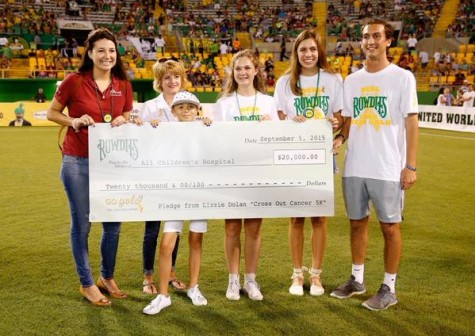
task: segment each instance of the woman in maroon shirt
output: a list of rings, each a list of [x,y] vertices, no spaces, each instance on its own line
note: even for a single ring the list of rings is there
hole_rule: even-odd
[[[108,29],[97,29],[90,33],[85,43],[85,52],[78,73],[72,73],[65,78],[59,87],[47,112],[47,119],[68,127],[62,150],[63,156],[61,176],[69,201],[71,216],[71,242],[73,255],[80,280],[80,293],[93,304],[99,306],[108,306],[112,302],[103,296],[100,289],[115,298],[127,298],[126,294],[119,289],[113,277],[121,224],[117,222],[103,223],[103,231],[101,243],[101,276],[95,285],[89,262],[88,239],[91,225],[89,221],[88,127],[97,123],[110,123],[112,127],[120,126],[128,121],[132,110],[133,96],[131,85],[127,78],[120,56],[117,51],[117,43],[113,34]],[[63,113],[66,106],[68,110],[68,115]]]

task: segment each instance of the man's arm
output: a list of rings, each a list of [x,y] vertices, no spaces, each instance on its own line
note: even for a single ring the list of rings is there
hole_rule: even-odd
[[[342,117],[343,119],[343,124],[341,127],[340,131],[335,137],[333,143],[333,150],[334,154],[338,154],[340,147],[345,143],[349,136],[350,129],[352,117]]]
[[[403,190],[409,189],[416,182],[417,176],[416,170],[417,164],[418,134],[418,113],[412,113],[407,116],[405,121],[406,133],[406,165],[403,169],[401,175],[401,186]]]

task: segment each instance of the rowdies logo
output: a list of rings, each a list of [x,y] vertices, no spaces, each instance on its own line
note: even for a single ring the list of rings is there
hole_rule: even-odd
[[[357,118],[365,109],[370,108],[374,109],[380,117],[384,119],[387,114],[387,97],[375,96],[366,96],[364,97],[357,97],[353,98],[353,105],[354,113],[353,118]]]
[[[97,147],[99,151],[100,161],[104,160],[109,153],[116,152],[124,152],[130,155],[130,157],[135,161],[138,157],[138,145],[139,139],[119,139],[115,140],[111,139],[100,139]]]
[[[294,98],[294,105],[297,115],[301,115],[309,119],[317,119],[324,118],[328,114],[329,106],[329,96],[320,96],[316,97],[314,96],[312,97],[300,97]]]

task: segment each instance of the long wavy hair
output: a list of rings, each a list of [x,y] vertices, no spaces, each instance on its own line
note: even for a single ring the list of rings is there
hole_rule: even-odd
[[[78,72],[83,73],[90,71],[94,68],[94,64],[92,60],[89,56],[89,51],[92,51],[96,42],[99,40],[106,39],[112,41],[114,44],[116,52],[116,62],[114,66],[111,71],[114,77],[123,80],[127,80],[128,78],[118,50],[117,42],[114,35],[106,28],[100,28],[90,32],[86,41],[85,42],[85,48],[81,63]]]
[[[297,37],[292,48],[291,58],[290,62],[290,66],[285,72],[285,74],[290,74],[290,88],[294,95],[300,96],[302,93],[302,91],[298,84],[300,76],[302,72],[302,67],[299,61],[298,56],[298,48],[300,44],[303,41],[307,39],[314,39],[316,43],[317,47],[318,54],[317,67],[324,70],[329,73],[335,73],[328,62],[327,59],[325,48],[318,33],[312,29],[308,29],[301,32]]]
[[[236,81],[234,77],[234,69],[236,61],[240,58],[245,57],[249,58],[255,67],[257,71],[257,73],[253,81],[253,87],[258,91],[264,94],[267,94],[266,84],[260,68],[259,60],[253,50],[249,49],[244,50],[240,51],[234,55],[231,61],[231,71],[227,78],[225,86],[223,91],[220,97],[230,95],[236,91],[238,87],[238,83]]]
[[[168,60],[164,62],[157,61],[153,66],[152,71],[154,76],[153,87],[154,90],[159,93],[163,91],[162,82],[163,78],[167,72],[171,72],[172,74],[180,76],[181,80],[181,85],[180,90],[185,90],[188,83],[185,69],[182,62],[178,62],[173,60]]]

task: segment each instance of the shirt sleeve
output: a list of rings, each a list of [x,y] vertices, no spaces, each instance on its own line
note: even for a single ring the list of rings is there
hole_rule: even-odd
[[[405,74],[404,85],[401,89],[408,93],[402,95],[401,103],[400,109],[403,113],[403,116],[406,117],[410,114],[419,112],[418,103],[417,92],[416,81],[414,75],[409,71],[405,69]]]
[[[270,99],[269,102],[269,114],[271,118],[272,121],[276,120],[276,121],[280,120],[278,115],[278,111],[277,107],[276,102],[274,99]]]
[[[79,82],[80,78],[78,74],[74,73],[67,75],[66,77],[61,83],[56,92],[54,96],[57,101],[63,106],[67,106],[70,101],[73,91],[77,91],[77,85],[79,85],[78,80]]]
[[[213,110],[213,114],[212,117],[214,121],[224,121],[223,110],[222,102],[222,98],[220,98],[216,103]]]
[[[343,84],[343,107],[341,115],[345,117],[352,117],[352,101],[350,87],[350,82],[348,77]]]
[[[282,111],[284,114],[288,114],[285,108],[285,101],[284,101],[286,82],[287,84],[286,78],[288,79],[287,75],[286,77],[282,77],[278,79],[275,89],[274,94],[274,99],[278,111]]]
[[[335,82],[335,86],[334,95],[333,100],[334,98],[334,103],[331,113],[338,112],[342,110],[343,110],[343,80],[340,74],[337,74],[337,79]]]
[[[122,112],[131,112],[133,109],[133,93],[132,86],[130,81],[125,81],[126,91],[126,98],[123,110]]]
[[[145,122],[149,122],[151,118],[151,108],[153,103],[150,99],[149,101],[144,102],[139,113],[140,118]]]

